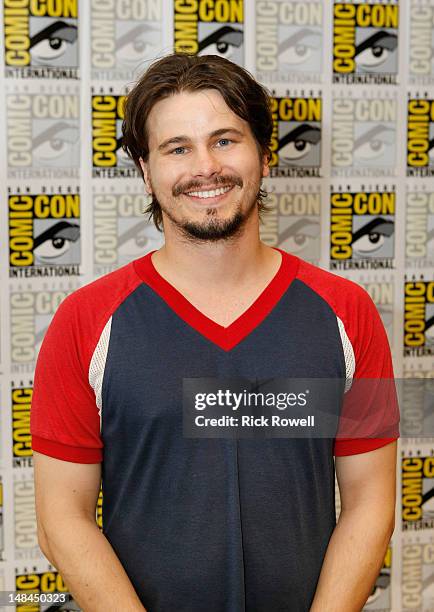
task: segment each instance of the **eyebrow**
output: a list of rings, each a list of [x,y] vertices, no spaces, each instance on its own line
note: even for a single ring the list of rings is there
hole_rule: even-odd
[[[184,135],[174,137],[170,138],[162,142],[158,147],[158,151],[162,150],[173,144],[178,144],[188,142],[191,140],[188,136]],[[229,127],[219,129],[212,132],[208,135],[210,139],[228,133],[233,133],[243,138],[244,134],[236,128]]]

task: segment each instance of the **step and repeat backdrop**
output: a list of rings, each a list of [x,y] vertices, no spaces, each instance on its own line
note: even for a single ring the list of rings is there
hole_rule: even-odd
[[[396,529],[366,611],[434,611],[434,437],[423,436],[428,392],[433,393],[434,350],[434,0],[384,0],[335,2],[324,0],[5,0],[1,2],[0,134],[2,141],[1,172],[0,332],[0,590],[68,591],[63,579],[40,552],[37,542],[29,419],[35,363],[44,334],[60,302],[75,289],[162,245],[163,237],[142,213],[146,202],[142,180],[120,147],[124,97],[151,60],[173,51],[220,55],[245,67],[271,91],[274,126],[270,177],[265,184],[273,207],[261,224],[262,240],[363,285],[374,299],[389,335],[397,377],[411,379],[403,419],[410,436],[400,439],[397,484]],[[48,603],[27,609],[46,610]],[[101,523],[101,498],[97,518]]]

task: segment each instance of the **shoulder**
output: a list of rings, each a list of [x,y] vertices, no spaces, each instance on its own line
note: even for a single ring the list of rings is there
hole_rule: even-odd
[[[340,318],[348,325],[357,318],[357,313],[373,313],[376,309],[375,305],[370,295],[362,286],[351,280],[330,272],[301,259],[297,274],[297,279],[302,282],[326,301],[338,317]]]
[[[69,294],[59,305],[44,338],[44,342],[74,346],[78,347],[78,351],[85,362],[89,361],[101,335],[105,327],[119,306],[142,282],[132,262],[83,286]]]
[[[77,312],[81,317],[90,316],[91,318],[109,316],[113,313],[116,309],[142,282],[135,270],[132,262],[85,285],[74,291],[65,298],[58,308],[70,313]]]

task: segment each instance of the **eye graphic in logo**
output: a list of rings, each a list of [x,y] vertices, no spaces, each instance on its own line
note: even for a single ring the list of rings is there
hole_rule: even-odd
[[[322,36],[319,30],[308,28],[290,28],[294,31],[290,36],[281,41],[278,48],[279,60],[279,64],[282,66],[286,64],[294,70],[318,70],[321,63],[321,46]],[[288,28],[285,29],[287,34]]]
[[[320,233],[320,222],[307,218],[299,218],[293,223],[281,231],[279,233],[279,244],[293,254],[300,254],[309,251],[311,254],[314,247],[318,244],[318,240]]]
[[[123,67],[128,69],[132,69],[139,66],[141,62],[157,54],[160,41],[160,28],[147,23],[142,23],[138,25],[130,22],[117,22],[116,27],[117,37],[115,45],[116,63],[118,68]],[[125,27],[132,25],[132,27]]]
[[[198,44],[198,55],[205,55],[209,54],[213,55],[217,55],[224,58],[229,59],[233,56],[235,51],[241,48],[243,41],[243,31],[231,26],[226,25],[221,27],[220,27],[200,40]]]
[[[357,165],[365,166],[378,165],[393,165],[395,154],[394,148],[395,142],[395,130],[383,124],[373,124],[369,122],[364,122],[363,124],[355,125],[355,130],[356,136],[353,153]]]
[[[387,257],[393,255],[386,253],[389,249],[386,248],[390,239],[394,233],[394,221],[389,220],[382,217],[377,217],[361,227],[354,232],[352,241],[353,255],[357,257],[380,257],[379,251],[382,250],[381,256]]]
[[[60,257],[65,261],[65,256],[71,248],[72,244],[76,242],[80,236],[80,225],[66,221],[59,221],[35,237],[34,242],[34,247],[35,265],[42,264],[59,263]]]
[[[157,233],[157,229],[146,220],[142,220],[137,223],[133,221],[133,225],[124,230],[119,236],[118,241],[118,263],[122,265],[129,262],[135,258],[144,255],[145,253],[157,248],[161,245],[161,238]],[[123,225],[125,226],[125,219]]]
[[[49,127],[43,130],[33,138],[33,157],[35,166],[45,166],[49,165],[60,166],[65,165],[70,166],[74,166],[78,165],[79,144],[79,130],[75,122],[67,121],[58,121],[54,123],[43,120],[34,120],[33,124],[36,132],[38,127],[49,123]]]
[[[292,129],[279,139],[278,152],[279,150],[279,163],[282,165],[305,165],[307,166],[319,164],[319,152],[321,137],[321,129],[313,124],[305,123],[300,124],[292,123],[298,127]]]
[[[63,21],[55,21],[30,37],[30,52],[32,60],[32,65],[49,65],[58,64],[67,65],[64,61],[64,57],[68,51],[72,50],[76,45],[78,34],[77,26]],[[74,65],[76,61],[69,64]]]
[[[358,72],[396,72],[396,53],[398,38],[396,34],[388,32],[384,30],[379,31],[374,28],[357,28],[357,37],[358,43],[355,50],[355,59]],[[364,40],[360,41],[361,33],[369,34]]]

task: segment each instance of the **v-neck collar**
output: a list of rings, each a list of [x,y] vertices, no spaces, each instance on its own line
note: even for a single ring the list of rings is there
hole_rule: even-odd
[[[280,267],[269,283],[251,305],[228,326],[224,327],[208,317],[197,308],[177,289],[164,278],[156,269],[151,258],[154,250],[133,262],[136,271],[143,281],[153,289],[180,318],[184,320],[187,324],[209,340],[224,350],[229,351],[254,330],[267,316],[279,301],[297,274],[300,259],[276,247],[272,247],[281,253],[282,257]]]

